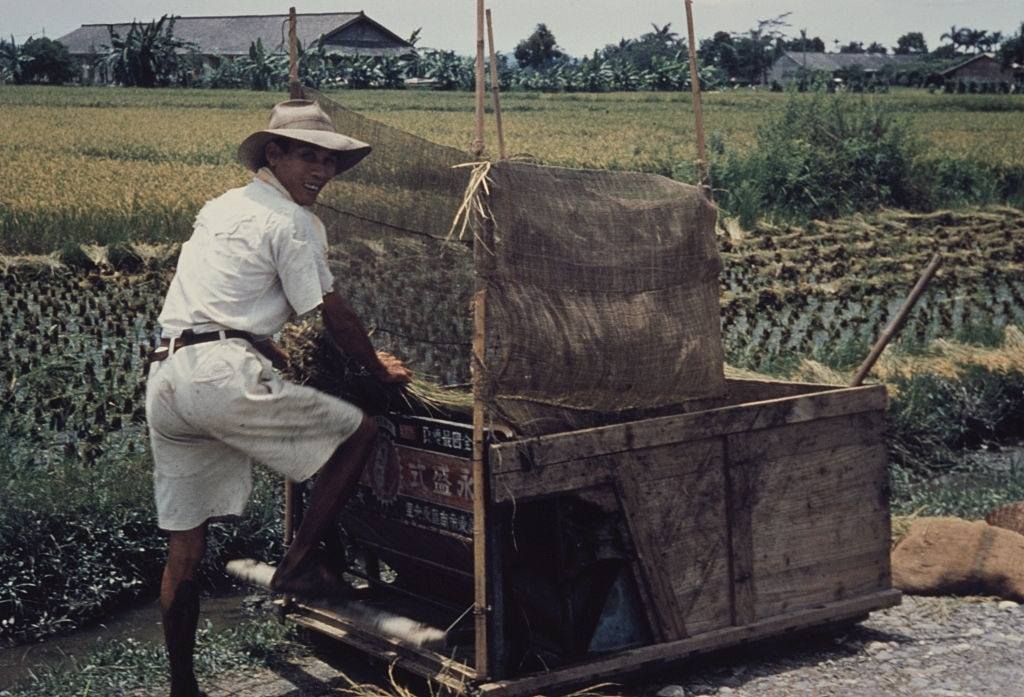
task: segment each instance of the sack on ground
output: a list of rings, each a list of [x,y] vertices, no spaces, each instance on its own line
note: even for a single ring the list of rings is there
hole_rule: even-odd
[[[1024,603],[1024,535],[979,521],[969,521],[948,517],[925,517],[914,520],[909,530],[892,553],[892,569],[894,586],[907,593],[929,595],[993,595]]]
[[[990,512],[986,517],[986,522],[990,525],[1013,531],[1018,533],[1024,535],[1024,501],[1021,501],[1005,505]]]

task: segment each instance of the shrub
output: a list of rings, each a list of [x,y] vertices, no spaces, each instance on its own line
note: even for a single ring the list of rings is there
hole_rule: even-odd
[[[914,186],[914,159],[921,148],[904,123],[896,119],[880,101],[847,95],[832,95],[816,91],[808,95],[794,93],[781,116],[761,127],[757,133],[757,147],[745,157],[727,153],[712,161],[712,180],[723,192],[718,201],[729,211],[747,210],[743,224],[748,225],[752,200],[760,203],[762,216],[767,213],[779,218],[802,220],[843,215],[856,211],[888,206],[906,206],[920,198]]]

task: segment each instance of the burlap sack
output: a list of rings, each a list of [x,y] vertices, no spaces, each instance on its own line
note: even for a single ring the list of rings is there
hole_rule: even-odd
[[[976,521],[972,522],[952,517],[917,518],[891,554],[894,586],[906,593],[928,595],[994,595],[1024,603],[1024,535]]]
[[[990,512],[986,517],[986,522],[990,525],[1014,531],[1020,534],[1024,535],[1024,501],[1005,505]]]

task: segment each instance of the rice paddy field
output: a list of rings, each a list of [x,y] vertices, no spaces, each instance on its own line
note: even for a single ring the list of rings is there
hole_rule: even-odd
[[[238,91],[158,90],[0,86],[0,117],[5,125],[0,141],[0,254],[47,253],[69,241],[88,242],[179,240],[187,235],[194,212],[210,195],[245,181],[244,170],[233,161],[236,144],[247,134],[264,126],[267,112],[281,95]],[[691,173],[694,147],[692,110],[686,93],[568,94],[509,93],[502,98],[510,153],[530,155],[545,163],[574,167],[618,168],[663,173]],[[908,122],[930,156],[1024,166],[1024,99],[1008,96],[946,95],[907,90],[876,96]],[[331,95],[342,105],[436,143],[467,149],[472,136],[472,94],[396,91],[343,91]],[[784,109],[788,95],[745,91],[706,94],[706,123],[712,138],[739,152],[753,144],[757,127]]]
[[[0,332],[0,641],[21,641],[80,625],[125,599],[152,592],[162,544],[151,528],[142,369],[178,248],[202,202],[249,179],[233,157],[238,141],[264,124],[268,110],[282,95],[252,92],[0,86]],[[956,503],[929,504],[929,479],[965,465],[964,450],[1024,438],[1024,212],[1011,206],[924,213],[883,210],[836,220],[784,226],[766,221],[746,230],[729,218],[720,225],[722,331],[729,371],[841,383],[847,380],[934,252],[942,252],[946,263],[873,377],[889,384],[897,509],[960,513]],[[689,171],[694,154],[689,95],[640,93],[591,95],[516,93],[503,96],[509,151],[563,166],[636,169],[667,174]],[[352,272],[336,275],[380,344],[411,360],[416,371],[443,383],[465,382],[468,372],[469,318],[465,298],[432,295],[438,264],[422,264],[420,274],[396,275],[368,257],[372,240],[361,249],[336,247],[331,256]],[[928,157],[1024,166],[1024,98],[898,91],[877,97],[908,122]],[[364,91],[331,95],[344,106],[431,141],[465,149],[471,137],[471,94]],[[753,148],[757,126],[784,109],[787,96],[756,91],[706,94],[705,122],[732,149]],[[275,536],[276,487],[259,488],[251,527],[261,545]],[[1024,464],[972,499],[974,508],[1024,495]],[[216,533],[219,547],[258,555],[237,531]],[[76,520],[91,520],[88,542],[65,533]]]

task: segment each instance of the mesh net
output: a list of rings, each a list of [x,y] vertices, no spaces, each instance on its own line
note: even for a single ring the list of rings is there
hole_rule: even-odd
[[[328,229],[331,263],[341,292],[350,300],[373,332],[375,344],[406,359],[418,373],[444,384],[469,384],[475,263],[487,290],[486,347],[482,395],[491,412],[520,434],[531,435],[610,422],[647,410],[718,395],[724,390],[718,308],[719,260],[714,232],[715,210],[698,188],[655,175],[556,168],[506,161],[494,164],[475,195],[490,217],[476,221],[484,242],[474,262],[471,240],[448,240],[453,217],[465,199],[472,169],[458,166],[472,159],[468,153],[435,144],[350,111],[320,93],[310,93],[330,115],[339,131],[374,145],[373,153],[322,193],[317,211]]]
[[[454,167],[472,159],[468,153],[433,143],[351,111],[322,94],[307,89],[307,97],[316,100],[331,117],[338,131],[373,145],[373,153],[321,192],[316,211],[327,227],[330,246],[330,262],[337,281],[337,290],[352,303],[373,334],[374,345],[404,358],[418,374],[443,385],[467,385],[470,380],[471,312],[473,264],[470,244],[446,241],[454,214],[461,202],[469,179],[469,169]]]
[[[649,174],[556,168],[502,161],[491,168],[487,199],[492,234],[477,266],[487,285],[486,346],[483,392],[488,405],[521,433],[534,434],[606,422],[625,412],[661,407],[721,394],[725,386],[718,309],[718,276],[720,265],[715,236],[715,210],[698,188]]]

